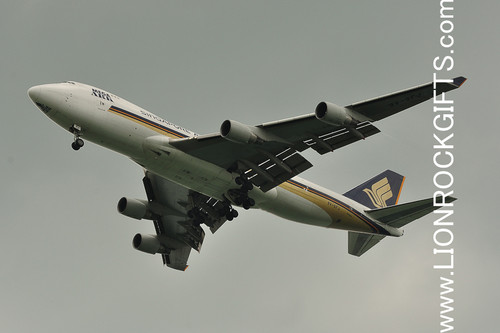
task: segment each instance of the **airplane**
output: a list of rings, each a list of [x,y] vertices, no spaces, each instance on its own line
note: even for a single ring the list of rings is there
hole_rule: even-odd
[[[130,218],[152,220],[156,234],[135,234],[132,242],[134,249],[151,254],[161,254],[164,265],[177,270],[186,270],[191,248],[200,251],[205,235],[203,224],[214,233],[227,221],[231,221],[239,215],[235,207],[261,209],[285,219],[314,226],[346,230],[348,234],[348,253],[359,257],[387,236],[399,237],[403,235],[402,227],[436,209],[433,198],[398,204],[405,177],[389,169],[341,195],[297,176],[313,165],[300,153],[309,148],[322,155],[374,135],[380,131],[373,123],[437,96],[458,88],[467,80],[464,76],[430,83],[342,107],[329,102],[320,102],[313,113],[252,126],[232,120],[224,120],[218,132],[202,136],[174,124],[116,95],[99,88],[72,81],[34,86],[28,89],[28,96],[42,112],[61,127],[73,134],[72,148],[79,151],[84,145],[84,139],[127,156],[144,169],[143,183],[147,199],[120,198],[117,206],[118,212]],[[457,199],[448,196],[439,200],[449,203]]]

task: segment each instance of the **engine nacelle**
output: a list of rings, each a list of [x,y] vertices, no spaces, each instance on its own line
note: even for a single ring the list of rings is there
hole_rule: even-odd
[[[132,242],[135,249],[146,253],[152,254],[161,253],[165,252],[165,249],[162,244],[160,240],[156,235],[141,234],[137,233],[134,237]]]
[[[353,126],[360,122],[356,121],[358,120],[353,119],[351,115],[349,114],[349,110],[345,108],[332,103],[326,102],[322,102],[317,105],[315,112],[316,118],[326,123],[331,125],[342,126]]]
[[[149,208],[149,205],[147,201],[122,197],[119,201],[117,206],[118,212],[124,215],[138,220],[145,219],[153,219],[153,215]]]
[[[220,130],[221,136],[226,139],[233,142],[245,144],[254,143],[260,143],[264,141],[256,134],[254,129],[250,126],[248,126],[233,120],[225,120],[222,124]]]

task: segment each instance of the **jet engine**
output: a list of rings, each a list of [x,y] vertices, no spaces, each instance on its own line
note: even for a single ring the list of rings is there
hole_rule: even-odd
[[[328,102],[322,102],[317,105],[315,112],[316,118],[326,123],[331,125],[342,126],[353,126],[360,122],[352,118],[348,109]]]
[[[245,144],[254,143],[260,143],[264,141],[256,133],[257,129],[243,124],[233,120],[225,120],[222,124],[220,130],[221,136],[226,139],[233,142]]]
[[[165,253],[166,251],[165,247],[162,244],[160,240],[156,235],[141,234],[137,233],[134,237],[132,242],[135,249],[146,253],[152,254],[161,253]]]
[[[122,197],[119,201],[117,206],[118,212],[124,215],[138,220],[145,219],[153,219],[153,215],[150,209],[147,201],[143,200],[133,199]]]

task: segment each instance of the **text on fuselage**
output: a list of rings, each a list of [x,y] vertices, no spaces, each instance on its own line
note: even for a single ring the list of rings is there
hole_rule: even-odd
[[[92,95],[108,101],[113,102],[114,102],[109,94],[94,88],[92,88]]]

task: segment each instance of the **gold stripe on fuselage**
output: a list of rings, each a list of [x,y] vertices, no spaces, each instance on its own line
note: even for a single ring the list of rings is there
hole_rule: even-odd
[[[159,133],[167,136],[173,138],[184,138],[188,136],[177,132],[165,126],[161,125],[139,116],[133,113],[117,107],[112,106],[107,110],[115,114],[123,117],[136,123],[151,129]]]
[[[332,228],[348,230],[353,230],[361,232],[376,233],[380,233],[380,229],[372,222],[351,207],[323,193],[293,180],[290,180],[280,185],[280,187],[305,199],[316,205],[325,211],[330,216],[332,223],[327,227]]]

